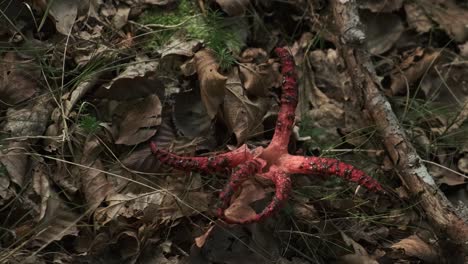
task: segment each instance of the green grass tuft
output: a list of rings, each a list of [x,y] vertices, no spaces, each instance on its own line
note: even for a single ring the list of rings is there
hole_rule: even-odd
[[[212,49],[215,53],[221,68],[226,69],[230,68],[236,62],[234,54],[238,54],[244,44],[233,25],[227,25],[220,12],[211,11],[205,16],[202,15],[198,8],[192,1],[186,0],[182,0],[177,8],[169,11],[160,9],[147,11],[140,17],[139,22],[146,25],[151,24],[161,25],[162,30],[159,30],[152,35],[146,47],[150,49],[158,49],[164,46],[176,32],[182,32],[187,40],[196,39],[203,41],[208,48]],[[172,26],[174,28],[166,28]]]
[[[100,129],[99,122],[100,124],[99,120],[96,119],[96,117],[88,115],[84,115],[80,118],[79,122],[79,126],[88,134],[94,134]]]

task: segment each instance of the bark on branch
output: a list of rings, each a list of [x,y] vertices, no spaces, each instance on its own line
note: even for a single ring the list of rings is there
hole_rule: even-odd
[[[442,239],[447,237],[467,253],[468,246],[468,228],[467,221],[458,215],[453,206],[436,184],[405,134],[387,99],[382,93],[380,84],[378,80],[366,46],[366,37],[361,25],[355,1],[332,0],[333,18],[341,37],[335,41],[342,54],[345,61],[355,89],[361,92],[365,103],[365,107],[369,112],[381,135],[386,149],[390,156],[401,180],[409,192],[420,199],[421,205],[429,221],[439,233]]]

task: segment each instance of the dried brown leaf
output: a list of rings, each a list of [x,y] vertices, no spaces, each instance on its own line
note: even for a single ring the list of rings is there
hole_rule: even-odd
[[[372,12],[379,13],[392,12],[397,10],[401,8],[403,3],[403,0],[392,0],[390,1],[386,0],[362,0],[358,2],[360,8],[367,9],[371,10]]]
[[[208,116],[212,119],[216,116],[221,104],[223,103],[225,94],[225,87],[227,78],[218,72],[219,66],[216,60],[214,53],[210,50],[205,49],[197,52],[194,56],[200,85],[201,97],[205,107],[207,111]]]
[[[40,210],[39,213],[38,220],[41,220],[45,215],[47,207],[48,201],[51,195],[50,183],[49,182],[47,173],[46,168],[43,164],[38,164],[40,165],[34,166],[32,178],[33,182],[33,188],[36,194],[40,196],[41,200],[40,204],[39,205]]]
[[[145,211],[154,211],[159,210],[162,203],[164,195],[160,192],[144,193],[138,195],[130,192],[126,192],[125,194],[119,193],[115,193],[110,195],[106,198],[107,206],[103,207],[97,209],[95,214],[96,216],[96,220],[100,222],[103,225],[120,216],[128,218],[136,218],[140,219],[145,216],[146,216]],[[147,219],[151,219],[149,216]]]
[[[128,17],[131,9],[127,6],[118,6],[117,9],[116,13],[113,17],[112,19],[112,23],[116,29],[120,29],[126,25],[128,21]]]
[[[408,237],[399,241],[391,246],[392,249],[397,250],[403,250],[405,254],[409,256],[416,257],[429,263],[439,263],[440,260],[438,256],[438,252],[436,250],[433,246],[428,244],[416,235],[412,235]]]
[[[254,99],[249,99],[245,93],[240,80],[237,69],[233,69],[226,83],[227,92],[224,100],[223,111],[224,121],[228,127],[234,132],[238,145],[242,144],[249,137],[254,135],[263,130],[262,120],[270,105],[270,99],[261,97]]]
[[[389,50],[397,41],[400,37],[404,30],[403,22],[399,16],[391,13],[380,13],[362,12],[361,19],[366,28],[367,43],[370,51],[373,54],[381,54]]]
[[[463,7],[455,0],[448,0],[444,1],[436,0],[430,0],[420,4],[420,5],[428,14],[431,18],[437,22],[446,32],[450,36],[460,43],[468,40],[468,27],[465,25],[468,25],[468,9]]]
[[[124,115],[124,119],[119,124],[119,133],[118,137],[115,141],[116,144],[134,145],[145,141],[152,137],[157,132],[156,126],[161,125],[161,115],[162,105],[157,95],[152,95],[142,99],[138,99],[130,103]]]
[[[281,84],[281,76],[278,70],[279,65],[271,60],[264,63],[257,64],[255,63],[242,63],[239,68],[240,72],[240,76],[243,82],[244,86],[248,94],[257,96],[264,97],[268,95],[268,91],[273,87],[279,87]]]
[[[80,164],[89,168],[85,169],[80,169],[80,173],[82,184],[82,190],[90,210],[96,209],[106,197],[114,192],[113,186],[108,180],[106,175],[104,172],[104,167],[98,156],[102,150],[99,141],[93,137],[89,137],[85,143]]]
[[[64,236],[69,235],[78,235],[78,230],[76,224],[80,220],[80,216],[67,206],[58,194],[51,190],[49,199],[47,199],[47,209],[45,215],[39,223],[37,228],[38,232],[35,239],[48,243],[55,241],[61,240]]]
[[[462,172],[466,174],[468,174],[468,154],[463,154],[465,155],[461,158],[459,160],[457,164],[458,169]]]
[[[225,214],[228,218],[233,219],[244,219],[252,217],[256,214],[255,210],[249,205],[254,202],[266,198],[265,189],[256,182],[251,180],[246,180],[242,185],[240,194],[233,201],[228,209],[226,209]]]
[[[175,95],[175,102],[173,114],[173,118],[174,124],[178,132],[180,132],[185,136],[191,138],[199,137],[203,137],[209,135],[211,126],[211,120],[207,113],[205,108],[198,94],[192,91],[180,93]]]
[[[407,92],[409,86],[415,82],[427,71],[429,67],[433,66],[436,60],[440,55],[441,53],[430,50],[425,50],[418,48],[410,53],[405,55],[404,59],[398,67],[392,72],[391,77],[391,84],[390,89],[392,92],[392,94],[402,94]]]
[[[24,182],[24,178],[28,169],[29,157],[27,153],[27,150],[29,146],[28,142],[24,141],[13,141],[8,144],[8,148],[0,151],[0,162],[5,168],[12,182],[16,183],[19,186],[23,186]]]
[[[154,80],[149,79],[157,70],[160,62],[143,55],[138,55],[133,63],[129,64],[127,68],[109,83],[96,92],[97,97],[104,97],[116,100],[125,100],[143,97],[141,93],[142,88],[137,86],[146,86],[146,82],[150,82],[147,84],[151,87],[143,90],[149,90],[154,94],[155,86]],[[161,83],[156,83],[156,87],[161,87]],[[138,90],[137,94],[134,93]]]
[[[5,126],[5,130],[9,132],[13,137],[27,137],[42,136],[45,132],[47,123],[49,120],[51,111],[50,98],[44,96],[39,98],[30,104],[21,109],[9,108],[7,112],[7,122]]]
[[[183,38],[179,37],[173,37],[170,42],[163,47],[159,51],[160,54],[161,52],[161,58],[172,55],[176,55],[188,57],[193,57],[194,53],[201,45],[202,44],[200,40],[195,39],[191,40],[187,40]]]
[[[409,2],[404,5],[408,24],[417,31],[423,33],[425,33],[429,31],[432,27],[432,23],[431,21],[424,11],[422,7],[417,4],[412,2]]]
[[[85,6],[89,1],[83,0],[79,1],[57,0],[53,0],[49,8],[49,13],[54,19],[57,31],[67,36],[71,31],[77,17],[80,6]]]
[[[116,239],[116,246],[119,250],[120,256],[124,259],[128,259],[132,257],[137,255],[140,251],[140,240],[137,233],[133,231],[126,231],[119,233]]]
[[[21,59],[16,53],[8,52],[0,60],[0,109],[8,107],[29,99],[36,93],[38,89],[36,81],[39,79],[39,72],[34,64],[31,60]]]
[[[263,225],[253,224],[255,225],[243,226],[237,225],[227,226],[221,222],[217,222],[216,225],[209,229],[204,236],[199,238],[197,245],[201,245],[201,247],[192,248],[191,253],[190,260],[195,263],[195,260],[204,260],[197,263],[220,263],[231,264],[244,263],[248,264],[269,263],[277,263],[276,261],[279,257],[279,250],[276,239],[272,235],[271,231],[267,230]]]
[[[340,258],[341,262],[339,263],[348,264],[379,264],[379,262],[369,256],[365,256],[356,254],[348,254],[341,257]]]

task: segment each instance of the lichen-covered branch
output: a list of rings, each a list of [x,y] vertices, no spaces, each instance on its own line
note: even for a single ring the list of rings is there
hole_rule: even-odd
[[[356,6],[356,1],[352,0],[348,1],[332,0],[332,5],[334,20],[339,30],[340,37],[336,39],[335,43],[340,50],[346,63],[348,71],[353,81],[354,88],[363,96],[366,107],[381,134],[386,149],[404,185],[409,191],[420,199],[422,208],[426,214],[428,219],[439,232],[466,249],[468,245],[468,228],[466,220],[459,216],[450,202],[439,189],[404,132],[388,101],[380,90],[380,85],[367,49],[365,45],[365,34],[361,29],[361,25]]]

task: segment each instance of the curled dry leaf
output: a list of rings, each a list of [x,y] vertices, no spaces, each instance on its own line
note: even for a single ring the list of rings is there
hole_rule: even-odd
[[[202,101],[207,111],[208,116],[212,119],[215,117],[220,107],[224,100],[225,92],[225,87],[227,78],[218,72],[219,66],[217,62],[213,51],[207,49],[203,49],[195,54],[195,59],[196,69],[198,74],[198,78],[200,83],[200,89]]]
[[[250,4],[250,0],[216,0],[216,3],[220,6],[222,10],[228,14],[230,16],[238,16],[243,15],[248,8]]]
[[[36,194],[40,196],[41,200],[39,207],[40,208],[39,213],[38,220],[41,220],[45,215],[47,207],[48,201],[51,195],[50,183],[49,182],[46,168],[44,164],[40,164],[36,166],[34,166],[32,178],[33,184],[33,188]]]
[[[428,244],[416,235],[412,235],[408,237],[399,241],[391,246],[392,249],[397,250],[402,250],[407,256],[416,257],[428,263],[440,263],[438,252],[434,248],[433,246]]]
[[[265,98],[259,97],[254,100],[247,97],[241,83],[238,71],[235,68],[230,74],[226,84],[227,92],[224,99],[223,112],[224,121],[228,127],[233,131],[236,137],[237,144],[241,144],[249,137],[257,134],[263,130],[262,123],[263,118],[267,111],[270,105],[270,98]]]
[[[118,234],[116,240],[116,247],[117,249],[118,247],[121,258],[126,260],[132,257],[136,256],[141,249],[140,246],[140,240],[137,233],[134,231],[125,231]]]
[[[157,132],[156,126],[161,125],[161,115],[162,105],[157,95],[151,95],[143,99],[138,99],[128,105],[127,111],[125,111],[123,120],[118,124],[119,130],[118,136],[115,142],[117,144],[134,145],[145,141],[152,137]]]
[[[410,53],[406,53],[403,60],[400,64],[396,69],[392,71],[391,76],[391,84],[390,89],[393,95],[400,94],[405,94],[411,85],[417,81],[429,68],[433,66],[436,60],[440,55],[440,53],[432,50],[426,50],[418,48]]]
[[[241,63],[239,68],[240,74],[244,87],[248,94],[263,97],[267,96],[270,88],[274,87],[278,87],[281,85],[282,77],[278,70],[280,65],[272,60],[266,60],[265,58],[266,52],[261,49],[248,49],[243,52],[241,60],[250,62]]]
[[[225,212],[226,217],[233,219],[246,219],[250,218],[256,214],[256,211],[249,205],[254,202],[265,198],[266,196],[264,188],[260,186],[256,181],[248,180],[243,183],[241,188],[241,192],[238,197],[237,196],[230,206]]]

